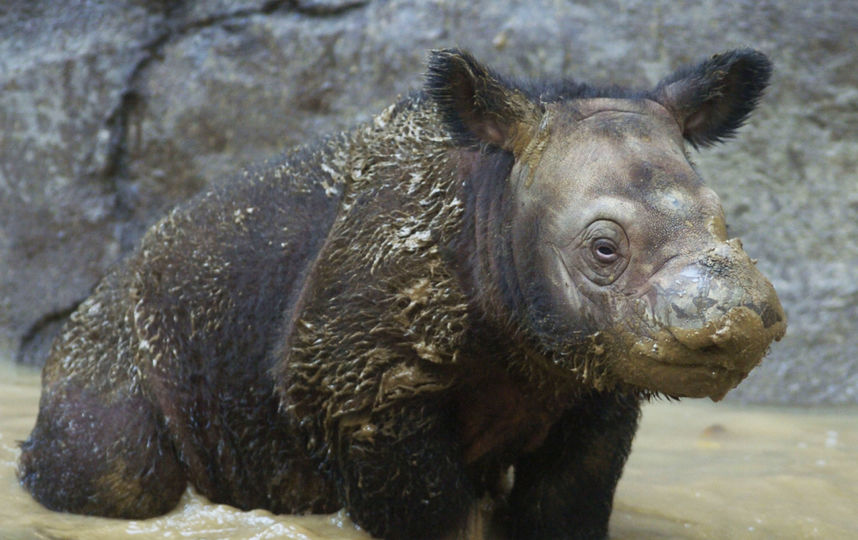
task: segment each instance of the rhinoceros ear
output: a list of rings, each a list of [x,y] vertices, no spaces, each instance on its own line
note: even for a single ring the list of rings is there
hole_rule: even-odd
[[[653,98],[665,106],[674,114],[683,130],[684,137],[695,147],[712,145],[732,136],[745,121],[757,104],[767,85],[772,71],[772,64],[764,54],[750,49],[742,49],[716,55],[698,65],[681,69],[661,81],[653,92]]]
[[[485,144],[493,145],[512,152],[518,156],[526,148],[539,124],[542,114],[541,106],[529,98],[520,90],[505,82],[501,78],[479,63],[468,53],[455,49],[431,51],[429,58],[425,87],[427,94],[437,103],[444,120],[457,142],[464,145]]]

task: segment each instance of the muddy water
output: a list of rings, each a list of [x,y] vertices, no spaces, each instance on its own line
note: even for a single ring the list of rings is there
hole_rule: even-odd
[[[751,408],[691,401],[682,403],[656,403],[645,406],[643,422],[631,458],[619,486],[611,526],[613,539],[749,539],[792,538],[858,539],[858,409],[814,410]],[[82,539],[104,540],[121,538],[258,539],[356,539],[369,537],[355,529],[344,514],[302,517],[276,516],[264,511],[242,512],[228,506],[214,505],[189,490],[176,510],[164,517],[136,522],[51,513],[38,505],[18,486],[14,472],[18,452],[16,442],[27,436],[36,416],[39,390],[39,374],[0,358],[0,539]]]

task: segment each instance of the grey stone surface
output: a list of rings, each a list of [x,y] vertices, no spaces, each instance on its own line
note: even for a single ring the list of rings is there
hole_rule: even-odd
[[[770,92],[738,139],[694,156],[701,173],[722,197],[731,229],[777,287],[791,321],[788,335],[730,399],[782,403],[858,403],[858,144],[858,15],[851,0],[822,0],[810,3],[771,0],[714,2],[619,0],[570,2],[424,1],[171,1],[53,2],[8,1],[0,10],[0,347],[25,362],[40,363],[52,335],[107,268],[131,248],[147,226],[168,208],[212,182],[225,181],[243,166],[273,156],[289,146],[365,120],[399,95],[419,87],[426,49],[454,45],[464,46],[502,72],[534,77],[562,74],[591,81],[648,87],[678,65],[729,48],[752,46],[769,54],[777,66]]]

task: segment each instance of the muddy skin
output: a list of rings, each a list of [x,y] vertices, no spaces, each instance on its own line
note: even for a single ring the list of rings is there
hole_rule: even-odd
[[[642,400],[658,394],[719,399],[742,380],[786,330],[785,316],[771,285],[726,230],[720,203],[688,161],[689,147],[705,147],[732,136],[753,110],[769,79],[770,63],[755,50],[731,51],[670,74],[653,90],[602,89],[567,80],[525,84],[506,81],[460,50],[431,52],[425,88],[349,132],[292,151],[282,161],[248,172],[178,208],[149,231],[134,255],[108,275],[72,316],[45,365],[39,417],[20,459],[20,481],[43,505],[63,511],[131,518],[157,516],[173,507],[188,482],[214,502],[284,513],[329,512],[345,505],[354,521],[376,537],[393,538],[450,538],[465,528],[469,513],[484,496],[495,500],[495,527],[511,538],[605,538],[615,488],[631,446]]]
[[[684,155],[675,121],[658,103],[646,102],[640,108],[613,99],[582,101],[568,120],[558,111],[556,123],[574,123],[541,156],[540,168],[553,161],[560,170],[583,171],[585,179],[572,194],[555,185],[523,187],[520,198],[543,212],[557,206],[558,223],[543,219],[546,237],[556,231],[556,239],[550,238],[546,265],[553,265],[564,285],[554,294],[580,314],[589,300],[611,310],[601,325],[614,327],[600,335],[599,345],[617,352],[609,353],[623,382],[675,396],[723,398],[759,362],[771,342],[783,336],[787,324],[773,287],[759,272],[736,239],[727,240],[722,209],[716,195],[702,183]],[[590,203],[585,211],[574,215],[564,211],[583,195]],[[605,245],[614,252],[610,257],[598,257]],[[625,171],[624,182],[605,181]],[[642,250],[651,256],[629,261]],[[530,203],[530,190],[537,191],[536,201]],[[575,147],[581,152],[569,153],[567,147]],[[623,145],[611,144],[619,137]]]

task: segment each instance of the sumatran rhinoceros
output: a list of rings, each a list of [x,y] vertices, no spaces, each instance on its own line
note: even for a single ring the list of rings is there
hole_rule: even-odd
[[[673,73],[648,92],[595,87],[564,79],[542,84],[507,82],[460,50],[431,52],[425,88],[382,112],[366,125],[306,147],[197,197],[157,223],[126,262],[107,275],[90,298],[79,306],[50,352],[36,427],[21,449],[20,480],[49,509],[130,518],[154,516],[171,510],[189,483],[212,501],[282,513],[330,512],[344,506],[355,522],[376,537],[432,539],[457,532],[478,499],[494,496],[496,526],[515,538],[598,538],[606,536],[613,495],[636,428],[641,400],[655,395],[721,398],[747,375],[785,331],[785,317],[773,288],[735,239],[728,239],[721,205],[689,160],[689,147],[706,147],[733,135],[758,102],[772,70],[766,56],[751,50],[730,51]]]

